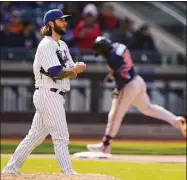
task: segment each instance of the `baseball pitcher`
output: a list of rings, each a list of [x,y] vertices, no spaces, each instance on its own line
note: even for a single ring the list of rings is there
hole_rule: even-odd
[[[111,71],[107,77],[108,81],[115,80],[116,84],[116,87],[113,92],[113,96],[112,105],[110,111],[108,115],[108,122],[106,128],[104,137],[102,138],[102,142],[98,144],[93,144],[87,145],[88,150],[102,152],[106,153],[110,153],[111,149],[110,145],[112,140],[117,134],[119,130],[123,118],[131,105],[134,105],[140,112],[144,114],[167,122],[176,128],[180,130],[182,134],[186,137],[186,122],[185,118],[180,116],[178,117],[172,113],[161,107],[155,104],[151,104],[150,99],[146,91],[146,84],[144,80],[140,76],[135,73],[134,66],[130,53],[126,46],[122,44],[118,43],[112,43],[108,38],[100,36],[101,37],[97,37],[93,46],[93,50],[96,55],[100,55],[106,60],[109,67]]]
[[[68,148],[69,140],[69,136],[64,106],[65,101],[64,96],[70,89],[70,79],[76,78],[77,74],[82,73],[86,69],[86,65],[83,63],[78,63],[74,64],[68,49],[66,43],[60,40],[62,36],[66,33],[67,25],[67,20],[71,19],[71,15],[64,15],[62,11],[58,9],[54,9],[48,11],[45,15],[43,20],[45,24],[41,30],[41,34],[43,38],[39,44],[36,52],[34,61],[33,68],[35,79],[35,87],[36,89],[33,96],[33,100],[36,110],[31,127],[27,136],[24,138],[15,151],[15,152],[9,161],[7,165],[3,170],[3,173],[16,173],[19,171],[27,157],[37,146],[41,144],[48,134],[51,135],[57,160],[59,164],[61,171],[65,174],[76,174],[76,172],[72,169],[72,165],[70,160]]]

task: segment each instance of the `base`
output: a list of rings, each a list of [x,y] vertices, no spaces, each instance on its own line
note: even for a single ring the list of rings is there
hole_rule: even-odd
[[[74,153],[73,155],[78,158],[87,159],[108,159],[112,157],[112,155],[110,154],[106,154],[102,152],[80,152],[78,153]]]

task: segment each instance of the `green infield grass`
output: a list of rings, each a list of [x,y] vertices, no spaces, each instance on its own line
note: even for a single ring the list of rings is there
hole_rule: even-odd
[[[90,160],[74,160],[72,161],[74,169],[79,173],[90,173],[103,174],[111,176],[118,178],[122,180],[186,180],[186,166],[182,164],[168,164],[146,163],[132,163],[112,161]],[[42,173],[60,173],[60,171],[59,167],[55,158],[34,158],[29,157],[25,162],[20,172],[29,173],[41,172]],[[5,166],[9,158],[7,157],[2,156],[1,159],[1,169]]]
[[[186,145],[185,141],[180,142],[160,141],[114,141],[112,145],[112,153],[115,154],[130,154],[149,155],[186,155]],[[77,141],[73,140],[74,141],[70,141],[69,150],[71,155],[72,154],[78,152],[87,151],[86,146],[89,143],[96,143],[99,141],[85,141],[81,140]],[[2,140],[1,143],[1,153],[13,153],[15,150],[20,141],[16,140],[10,141],[12,140]],[[34,154],[52,154],[54,153],[53,144],[49,141],[45,141],[32,152]]]

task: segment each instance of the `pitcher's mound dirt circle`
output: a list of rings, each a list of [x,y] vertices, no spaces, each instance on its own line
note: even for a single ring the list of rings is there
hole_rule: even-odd
[[[71,175],[67,175],[52,173],[27,173],[21,173],[19,174],[1,174],[1,180],[119,180],[119,179],[112,177],[104,175],[98,174],[83,174]]]

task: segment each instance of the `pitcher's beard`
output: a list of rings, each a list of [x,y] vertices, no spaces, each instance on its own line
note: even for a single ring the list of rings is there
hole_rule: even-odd
[[[66,31],[65,31],[54,22],[54,30],[57,34],[61,35],[61,36],[66,34]]]

